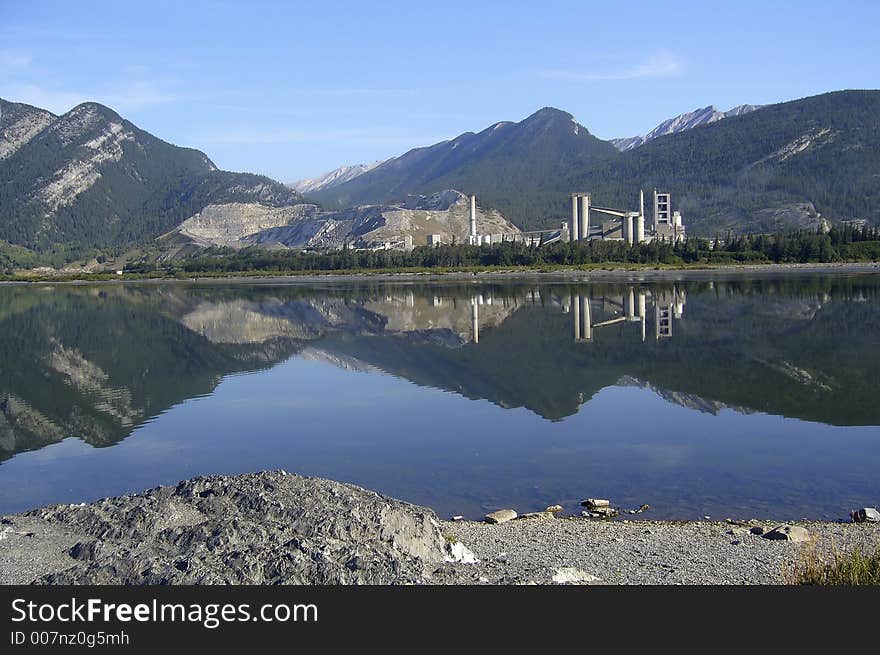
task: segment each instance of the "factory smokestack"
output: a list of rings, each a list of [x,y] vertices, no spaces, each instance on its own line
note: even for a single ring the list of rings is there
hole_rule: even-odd
[[[476,196],[472,194],[469,196],[470,216],[470,240],[472,244],[476,244],[477,240],[476,211]]]

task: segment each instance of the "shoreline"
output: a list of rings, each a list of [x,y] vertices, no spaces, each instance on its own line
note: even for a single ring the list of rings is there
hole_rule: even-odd
[[[187,284],[297,284],[334,283],[352,281],[409,282],[528,280],[570,282],[615,281],[693,280],[769,275],[880,273],[878,264],[870,262],[841,262],[836,263],[737,264],[673,267],[665,268],[646,265],[626,265],[590,268],[526,269],[430,272],[364,272],[346,273],[336,271],[320,274],[310,272],[302,274],[263,275],[195,276],[127,278],[123,276],[97,280],[88,278],[56,279],[49,277],[15,280],[0,280],[0,285],[56,284],[63,285],[138,284],[182,283]]]
[[[499,584],[783,584],[809,549],[822,553],[880,550],[880,524],[819,521],[787,522],[807,530],[806,541],[777,541],[762,536],[783,522],[749,519],[678,521],[619,517],[608,520],[538,513],[495,524],[479,521],[444,521],[433,510],[404,502],[352,485],[275,470],[234,476],[205,476],[137,493],[85,503],[47,506],[3,517],[0,521],[0,584]]]

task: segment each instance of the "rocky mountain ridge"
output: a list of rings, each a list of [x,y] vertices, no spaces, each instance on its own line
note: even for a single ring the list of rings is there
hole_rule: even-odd
[[[682,132],[698,126],[712,123],[729,117],[742,115],[760,109],[761,105],[743,104],[724,112],[718,110],[712,105],[679,115],[662,122],[645,135],[633,137],[609,139],[619,151],[626,151],[638,147],[651,140],[664,135]]]
[[[349,181],[362,174],[370,171],[383,163],[381,160],[368,164],[345,165],[316,177],[297,181],[290,185],[295,190],[301,193],[305,194],[318,191],[336,186]]]

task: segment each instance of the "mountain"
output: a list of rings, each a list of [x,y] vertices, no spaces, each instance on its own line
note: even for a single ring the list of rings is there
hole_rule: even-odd
[[[565,113],[548,107],[519,123],[498,123],[478,134],[467,133],[451,141],[408,152],[351,181],[315,194],[327,204],[352,204],[435,191],[435,183],[477,194],[481,202],[498,208],[522,229],[555,227],[569,215],[568,194],[575,190],[592,191],[596,204],[634,209],[639,190],[660,187],[673,193],[674,208],[681,211],[692,234],[713,235],[716,231],[771,231],[794,228],[815,229],[823,219],[879,219],[876,184],[872,182],[880,165],[877,155],[880,91],[843,91],[760,108],[744,105],[722,113],[710,107],[665,122],[652,131],[641,146],[619,153],[610,143],[597,140]]]
[[[290,185],[293,189],[301,193],[305,194],[335,187],[375,168],[380,165],[383,161],[377,161],[371,164],[360,164],[343,166],[327,173],[321,175],[315,178],[306,179],[295,182]]]
[[[173,228],[212,202],[239,202],[278,206],[301,202],[300,194],[271,179],[255,175],[220,171],[203,152],[171,145],[136,127],[109,108],[96,103],[82,103],[60,117],[31,106],[0,101],[0,240],[42,253],[62,253],[69,259],[99,249],[124,248],[151,240]]]
[[[709,106],[686,113],[664,121],[644,136],[611,139],[610,141],[619,151],[626,151],[638,147],[651,140],[660,136],[679,132],[734,116],[738,116],[758,109],[762,106],[744,104],[725,112],[718,111],[714,106]]]
[[[595,203],[603,206],[636,208],[639,187],[647,190],[657,187],[672,193],[673,208],[681,211],[690,234],[712,235],[727,232],[770,232],[794,228],[817,229],[821,218],[833,221],[861,219],[880,224],[880,90],[851,90],[830,93],[764,107],[751,112],[658,138],[593,166],[575,170],[556,182],[555,214],[564,216],[568,210],[567,192],[575,188],[593,191]]]
[[[218,170],[203,152],[171,145],[141,130],[102,104],[84,103],[59,117],[35,107],[0,100],[0,263],[5,267],[33,266],[35,256],[55,264],[104,254],[114,256],[134,248],[187,251],[222,240],[265,247],[338,247],[342,244],[399,241],[409,233],[417,246],[425,234],[441,232],[461,237],[461,193],[476,193],[483,217],[492,215],[492,232],[555,227],[569,218],[571,191],[592,192],[595,205],[636,210],[638,189],[670,191],[674,209],[682,212],[689,234],[711,236],[730,230],[739,233],[816,228],[829,221],[862,220],[880,224],[880,90],[836,92],[759,108],[738,107],[719,120],[711,107],[661,124],[641,146],[621,152],[611,143],[598,139],[566,112],[546,107],[518,123],[498,122],[482,131],[407,152],[344,181],[342,172],[310,196],[323,204],[323,210],[296,191],[266,177]],[[438,232],[424,222],[435,217],[428,212],[441,212]]]
[[[592,192],[595,205],[636,210],[639,188],[648,192],[655,187],[672,193],[673,209],[681,211],[689,234],[711,236],[731,230],[738,233],[818,228],[827,221],[856,220],[880,221],[880,90],[838,91],[748,111],[747,105],[727,112],[724,120],[710,120],[711,112],[701,113],[706,122],[694,128],[675,131],[623,152],[591,135],[567,113],[547,107],[520,123],[498,123],[477,134],[468,133],[450,141],[411,151],[341,185],[314,194],[327,206],[386,201],[413,193],[428,194],[446,187],[477,194],[479,203],[496,207],[520,229],[553,228],[570,216],[569,193],[576,191]],[[699,116],[672,122],[679,128],[699,120]]]
[[[451,140],[416,149],[389,160],[347,182],[311,194],[326,206],[345,207],[359,204],[401,201],[411,194],[429,194],[445,189],[478,194],[478,202],[500,209],[508,219],[523,229],[542,224],[542,215],[552,191],[552,180],[565,176],[572,170],[581,170],[618,155],[614,146],[593,136],[568,113],[547,106],[518,123],[498,122],[478,133],[467,132]]]

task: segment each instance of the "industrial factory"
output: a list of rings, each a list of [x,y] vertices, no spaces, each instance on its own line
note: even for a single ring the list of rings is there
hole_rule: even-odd
[[[571,193],[571,220],[563,223],[559,229],[529,231],[518,234],[479,234],[477,228],[476,195],[469,195],[470,211],[468,244],[475,245],[498,243],[502,241],[524,241],[530,245],[547,244],[557,241],[577,241],[600,240],[623,241],[630,245],[655,241],[679,242],[685,238],[685,230],[681,213],[672,209],[670,193],[662,193],[654,188],[652,221],[648,223],[646,219],[644,191],[640,190],[638,212],[592,205],[590,193]],[[432,239],[428,238],[428,245],[432,245]]]
[[[671,193],[661,193],[654,189],[653,219],[650,225],[646,224],[644,191],[639,191],[639,211],[629,211],[592,205],[590,193],[571,193],[571,221],[563,224],[561,231],[562,240],[578,241],[598,239],[605,240],[621,240],[630,245],[658,240],[677,242],[684,238],[685,232],[681,214],[671,209]],[[609,217],[603,220],[591,221],[591,212]]]

